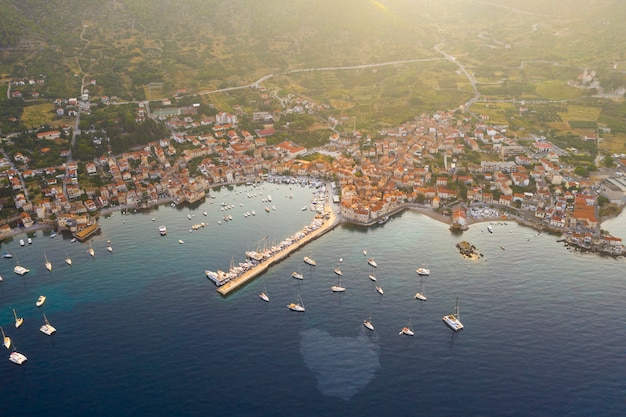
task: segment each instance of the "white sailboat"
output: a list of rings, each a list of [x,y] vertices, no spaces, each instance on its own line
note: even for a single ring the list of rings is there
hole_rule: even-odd
[[[455,308],[455,313],[453,314],[447,315],[443,317],[443,321],[453,330],[456,331],[460,330],[464,328],[463,324],[460,322],[460,318],[458,298],[457,296]]]
[[[367,261],[369,265],[373,267],[374,268],[378,267],[377,266],[377,264],[373,258],[369,258]]]
[[[430,274],[430,269],[426,268],[423,263],[416,271],[419,276],[429,276]]]
[[[370,273],[368,277],[371,281],[375,281],[373,282],[377,281],[377,279],[374,273],[374,271],[371,275]]]
[[[52,265],[50,261],[48,259],[46,254],[44,252],[45,262],[45,266],[48,271],[51,271],[52,269]]]
[[[377,286],[375,287],[377,292],[381,295],[384,295],[384,292],[381,286]]]
[[[40,331],[45,334],[50,336],[51,335],[56,332],[56,328],[53,327],[49,322],[44,312],[43,316],[44,318],[44,324],[40,327]]]
[[[288,305],[287,306],[290,310],[298,312],[303,312],[305,311],[305,307],[304,306],[300,294],[298,297],[298,301],[294,303],[291,303]]]
[[[415,294],[415,298],[424,301],[428,300],[427,299],[425,295],[424,287],[424,283],[423,279],[422,279],[420,291]]]
[[[303,280],[303,275],[300,267],[299,266],[299,271],[296,271],[292,272],[292,277],[296,279]]]
[[[371,318],[367,320],[364,320],[363,325],[368,329],[371,331],[374,331],[374,327],[371,321]]]
[[[72,266],[72,261],[70,257],[68,257],[70,256],[66,254],[65,262],[70,266]]]
[[[89,255],[92,257],[96,256],[95,255],[95,252],[91,245],[91,242],[88,250]]]
[[[316,266],[316,261],[311,258],[307,256],[303,258],[303,260],[304,262],[311,266]]]
[[[2,327],[0,325],[0,332],[2,333],[3,341],[4,346],[8,349],[10,349],[11,344],[11,340],[10,337],[6,336],[4,332]]]
[[[17,316],[15,309],[13,309],[13,312],[15,320],[15,325],[16,329],[20,327],[23,323],[24,319],[20,317]]]
[[[267,293],[267,292],[266,288],[264,291],[259,294],[260,299],[264,301],[269,303],[270,299]]]
[[[114,251],[113,250],[113,248],[112,248],[110,240],[107,240],[106,250],[110,252]]]
[[[339,277],[338,284],[330,287],[333,292],[345,292],[346,290],[346,288],[341,285],[341,277]]]

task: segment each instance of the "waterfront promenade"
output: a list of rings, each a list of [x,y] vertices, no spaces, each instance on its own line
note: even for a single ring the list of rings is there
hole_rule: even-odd
[[[323,219],[323,224],[318,228],[314,230],[298,241],[293,243],[284,249],[246,271],[239,276],[233,279],[222,286],[218,287],[217,292],[225,296],[243,286],[267,270],[271,266],[289,257],[292,253],[313,240],[323,235],[334,228],[341,223],[341,219],[337,215],[333,209],[325,207],[325,215]]]

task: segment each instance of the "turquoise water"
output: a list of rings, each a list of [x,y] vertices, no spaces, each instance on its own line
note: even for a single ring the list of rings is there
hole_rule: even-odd
[[[193,415],[276,416],[297,414],[321,416],[444,415],[536,415],[601,416],[620,415],[626,384],[624,377],[624,350],[626,335],[620,323],[626,290],[623,261],[570,252],[552,236],[510,223],[494,223],[494,234],[486,233],[486,224],[476,224],[462,235],[451,235],[445,225],[408,210],[383,225],[369,228],[343,225],[307,245],[240,290],[223,299],[203,273],[205,269],[228,269],[231,262],[243,262],[244,252],[280,240],[310,223],[314,213],[300,210],[312,198],[313,188],[267,184],[260,189],[244,187],[221,191],[194,210],[163,206],[149,213],[115,214],[102,220],[102,233],[90,241],[97,255],[92,259],[86,252],[88,245],[38,233],[31,246],[19,247],[18,238],[1,246],[16,256],[13,260],[0,259],[0,324],[29,361],[22,367],[0,360],[3,378],[0,408],[9,415]],[[442,315],[452,313],[457,296],[465,330],[455,334],[442,323]],[[478,262],[461,259],[454,244],[467,239],[485,255]],[[373,271],[365,260],[371,256],[379,263],[375,273],[385,295],[378,294],[368,276]],[[626,237],[626,221],[622,217],[602,226],[617,235]],[[51,338],[39,332],[43,311],[58,331]],[[346,293],[331,293],[340,259]],[[294,314],[285,307],[300,295],[307,312]],[[25,278],[11,272],[16,260],[32,270]],[[22,328],[14,329],[11,306],[26,320]],[[414,271],[423,263],[431,269],[431,276],[421,279]],[[416,336],[398,336],[401,327],[411,325]],[[312,269],[301,261],[304,256],[314,257],[318,266]],[[429,301],[417,301],[413,295],[423,287]],[[377,329],[372,334],[361,325],[369,317]],[[267,289],[271,303],[262,303],[257,294]],[[190,233],[190,225],[205,221],[210,225]],[[291,279],[291,271],[302,269],[304,281]],[[48,298],[39,310],[34,304],[40,293]],[[44,252],[53,264],[52,273],[44,269]],[[227,212],[220,211],[220,202],[236,205]],[[168,236],[159,236],[158,225],[168,227]],[[226,214],[232,214],[233,221],[216,224]],[[68,254],[74,260],[71,268],[62,261]],[[105,251],[106,241],[111,240],[113,254]],[[253,210],[257,216],[244,217],[244,212]],[[261,201],[270,193],[272,203]]]

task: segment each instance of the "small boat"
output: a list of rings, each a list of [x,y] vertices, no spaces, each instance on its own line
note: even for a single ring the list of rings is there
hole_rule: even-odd
[[[189,214],[188,213],[187,217],[190,221],[192,218],[193,217]]]
[[[0,282],[3,282],[3,278],[0,274]]]
[[[52,266],[51,262],[50,262],[44,252],[45,260],[45,266],[48,271],[50,271],[52,270]]]
[[[505,251],[504,250],[506,249],[502,246],[500,246],[501,250]]]
[[[32,244],[32,239],[33,238],[29,237],[28,236],[27,241],[29,245]]]
[[[254,210],[251,211],[252,216],[255,216],[256,214]]]
[[[334,269],[335,274],[341,276],[343,275],[343,274],[339,267],[338,267]]]
[[[259,293],[259,295],[260,299],[264,301],[269,303],[270,300],[268,295],[266,291]]]
[[[374,274],[370,274],[368,277],[370,280],[376,282],[374,281],[378,281],[377,280]]]
[[[11,340],[10,337],[6,336],[4,332],[2,327],[0,325],[0,331],[2,334],[3,339],[3,343],[6,348],[6,349],[10,349],[11,344]]]
[[[488,225],[487,229],[489,233],[493,233],[493,227],[490,225]]]
[[[346,290],[346,288],[341,285],[341,278],[339,278],[339,281],[337,285],[331,286],[331,290],[334,292],[345,292]]]
[[[72,266],[72,261],[70,257],[69,256],[65,258],[65,262],[70,266]]]
[[[111,247],[110,241],[107,241],[107,243],[106,250],[110,252],[114,251],[113,250],[112,245]]]
[[[263,209],[265,209],[265,211],[269,213],[270,211],[270,210],[267,206]]]
[[[36,301],[36,306],[39,307],[44,304],[46,300],[46,296],[42,295],[41,294],[38,298],[37,303]]]
[[[443,320],[447,326],[448,325],[452,330],[457,331],[463,329],[464,327],[459,318],[460,317],[458,303],[458,296],[457,298],[455,308],[455,313],[449,315],[443,316]]]
[[[363,255],[366,256],[367,254],[367,250],[364,249],[363,251]]]
[[[153,217],[151,220],[152,221],[156,221],[156,218]]]
[[[166,226],[162,225],[160,226],[159,227],[159,231],[161,236],[163,236],[167,234],[167,231]]]
[[[25,246],[25,241],[22,239],[21,238],[19,242],[20,246]]]
[[[24,319],[20,317],[17,316],[15,309],[13,309],[14,316],[15,320],[15,325],[16,329],[20,327],[23,323]]]
[[[384,292],[381,286],[376,286],[376,290],[379,294],[384,295]]]
[[[10,354],[9,359],[10,361],[16,364],[21,365],[27,360],[26,356],[16,351],[14,351]]]
[[[78,240],[76,238],[72,238],[70,241],[70,243],[74,243]]]
[[[292,272],[291,276],[296,279],[303,280],[303,276],[301,270],[297,271]]]
[[[184,244],[184,241],[182,240],[178,240],[179,245],[180,244]]]
[[[306,264],[313,266],[316,266],[316,262],[311,258],[307,256],[308,257],[304,257],[303,260]]]
[[[50,234],[50,238],[53,238],[57,236],[57,232],[54,232],[54,231]]]
[[[409,327],[403,327],[401,331],[400,330],[399,335],[403,335],[414,336],[414,334],[413,330]]]
[[[4,252],[2,256],[4,257],[2,258],[13,258],[13,255],[8,252]]]
[[[373,258],[369,258],[367,262],[368,262],[369,265],[375,268],[377,267],[377,264]]]
[[[51,335],[55,332],[56,332],[56,328],[53,327],[49,322],[45,314],[46,313],[43,314],[44,320],[44,324],[40,327],[40,331],[45,334],[50,336]]]
[[[30,270],[18,264],[14,268],[14,272],[19,275],[24,275],[29,272],[30,272]]]
[[[90,256],[94,257],[95,256],[95,252],[90,243],[90,246],[87,252],[88,252]]]
[[[374,327],[370,320],[363,320],[365,321],[363,323],[365,327],[371,331],[374,331]]]
[[[288,304],[287,306],[290,310],[298,312],[304,312],[305,310],[301,297],[298,297],[298,301],[300,302],[292,303]]]
[[[384,216],[378,221],[379,222],[377,223],[381,225],[386,223],[389,219],[389,217],[388,216]]]
[[[429,276],[430,274],[430,269],[426,268],[423,264],[421,267],[419,267],[416,271],[419,276]]]

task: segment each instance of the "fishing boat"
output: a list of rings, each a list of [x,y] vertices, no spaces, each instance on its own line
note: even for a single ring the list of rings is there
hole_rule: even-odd
[[[48,259],[45,253],[44,252],[45,262],[45,266],[48,271],[51,271],[52,269],[52,265],[50,261]]]
[[[384,295],[384,292],[381,286],[377,286],[375,287],[377,292],[381,295]]]
[[[10,337],[6,336],[4,332],[2,327],[0,325],[0,331],[2,334],[3,339],[3,343],[6,348],[6,349],[10,349],[11,344],[11,340]]]
[[[41,294],[38,298],[37,303],[36,301],[36,306],[39,307],[44,304],[46,300],[46,296],[42,295]]]
[[[430,269],[427,268],[423,265],[416,269],[417,274],[420,276],[429,276],[430,274]]]
[[[298,312],[304,312],[305,310],[302,300],[300,296],[298,296],[298,302],[288,304],[287,306],[290,310]]]
[[[90,246],[87,252],[88,252],[91,257],[94,257],[95,256],[95,252],[90,243]]]
[[[56,328],[51,325],[48,320],[44,312],[43,316],[44,318],[44,324],[40,327],[40,331],[45,334],[50,336],[51,335],[56,332]]]
[[[368,264],[374,268],[378,267],[377,266],[377,264],[373,258],[369,258],[367,262],[368,262]]]
[[[9,359],[10,361],[16,364],[21,365],[27,360],[26,356],[16,351],[14,351],[10,354]]]
[[[308,257],[304,257],[303,261],[307,264],[312,266],[316,266],[316,262],[311,258],[307,256]]]
[[[369,320],[364,320],[363,325],[368,329],[371,331],[374,331],[374,327],[372,323],[371,324],[371,319]]]
[[[16,329],[20,327],[23,323],[24,319],[20,317],[17,316],[15,309],[13,309],[13,312],[15,320],[15,325]]]
[[[270,299],[268,295],[266,290],[259,294],[260,299],[264,301],[269,303]]]
[[[460,316],[459,309],[458,298],[457,296],[455,307],[455,313],[449,315],[443,316],[443,320],[452,330],[456,331],[460,330],[464,328],[463,324],[460,321]]]
[[[414,336],[414,331],[410,328],[412,327],[403,327],[401,331],[400,330],[399,335],[403,335]]]

